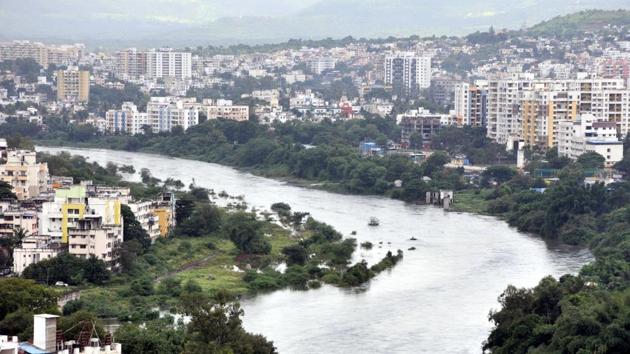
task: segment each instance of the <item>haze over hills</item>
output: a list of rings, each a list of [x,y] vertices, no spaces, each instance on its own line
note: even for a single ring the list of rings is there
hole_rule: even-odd
[[[461,35],[490,27],[514,29],[549,19],[555,16],[591,8],[613,9],[630,8],[628,0],[608,0],[604,3],[598,0],[491,0],[480,2],[449,0],[438,2],[427,0],[232,0],[128,0],[119,1],[98,0],[4,0],[0,6],[0,36],[6,39],[37,39],[51,41],[82,41],[92,45],[120,46],[133,45],[141,46],[219,44],[276,42],[294,38],[320,39],[326,37],[381,37],[393,35]]]

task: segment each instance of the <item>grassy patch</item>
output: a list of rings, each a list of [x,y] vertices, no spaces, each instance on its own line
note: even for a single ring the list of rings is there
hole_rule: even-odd
[[[486,200],[486,196],[490,194],[493,190],[484,189],[486,190],[468,190],[460,191],[455,194],[455,202],[452,206],[452,210],[460,212],[466,212],[480,214],[488,214],[488,200]]]

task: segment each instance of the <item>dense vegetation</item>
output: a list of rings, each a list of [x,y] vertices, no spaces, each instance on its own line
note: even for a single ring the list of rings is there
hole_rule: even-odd
[[[348,264],[356,247],[355,239],[345,239],[330,226],[308,218],[308,213],[293,211],[286,203],[275,203],[271,209],[277,214],[248,212],[245,203],[228,204],[227,208],[219,208],[210,200],[220,198],[237,199],[227,195],[193,186],[187,191],[181,191],[183,183],[171,180],[161,181],[144,169],[140,172],[143,182],[134,185],[138,195],[148,196],[157,191],[168,190],[177,193],[177,225],[168,237],[159,239],[153,245],[128,206],[123,205],[122,213],[125,223],[123,243],[119,249],[120,267],[113,272],[108,271],[104,263],[96,258],[81,259],[66,253],[30,266],[23,273],[24,278],[33,279],[36,283],[21,279],[0,279],[0,294],[10,298],[20,292],[21,300],[0,301],[0,331],[11,335],[18,334],[25,339],[30,338],[32,331],[32,314],[46,310],[50,313],[63,314],[59,327],[65,329],[82,320],[90,320],[103,332],[99,318],[112,317],[129,322],[115,336],[129,352],[161,353],[165,352],[252,353],[275,353],[274,345],[261,336],[248,333],[241,326],[242,311],[235,296],[248,292],[277,289],[288,286],[301,289],[320,286],[320,282],[343,286],[360,286],[385,269],[393,267],[402,257],[402,251],[395,256],[390,253],[364,276],[357,271],[365,262],[352,266]],[[105,167],[67,154],[54,155],[40,154],[41,160],[49,163],[52,172],[112,185],[127,186],[118,173],[122,170],[132,172],[129,167],[109,165]],[[59,281],[70,284],[70,291],[81,291],[81,298],[67,303],[60,312],[56,307],[56,300],[61,292],[47,286]],[[174,323],[170,317],[160,318],[155,307],[191,316],[191,321],[183,327]],[[284,262],[288,265],[286,271],[277,271],[277,265]],[[1,293],[6,286],[12,288],[7,294]]]
[[[626,181],[609,185],[584,183],[584,175],[599,160],[588,155],[574,163],[559,158],[552,149],[544,158],[533,160],[531,167],[560,167],[559,181],[547,186],[544,181],[525,175],[494,172],[486,178],[496,187],[476,193],[477,198],[486,200],[487,212],[501,216],[521,230],[536,233],[549,240],[578,245],[588,245],[596,256],[596,261],[584,267],[578,276],[566,275],[557,280],[550,277],[543,279],[534,289],[520,289],[510,286],[500,297],[501,309],[490,313],[490,320],[496,325],[483,348],[494,353],[625,353],[630,351],[630,234],[630,182]],[[530,188],[546,188],[543,194]]]
[[[64,129],[31,135],[48,143],[61,144],[71,142],[84,146],[94,146],[132,151],[144,151],[225,164],[248,169],[272,177],[293,178],[305,181],[323,182],[323,188],[344,192],[363,194],[382,194],[408,201],[423,200],[426,191],[439,188],[458,189],[466,188],[461,170],[446,170],[442,166],[450,160],[445,154],[435,153],[420,166],[405,155],[387,155],[383,157],[361,157],[358,147],[361,141],[372,140],[385,147],[390,140],[398,140],[400,133],[394,122],[388,119],[370,118],[370,119],[319,123],[293,122],[274,125],[271,130],[252,122],[237,122],[221,120],[207,121],[184,132],[177,128],[170,134],[152,134],[132,136],[91,136],[87,139],[76,140]],[[501,147],[488,140],[483,129],[475,128],[460,129],[445,128],[434,140],[434,147],[455,154],[465,154],[473,163],[482,164],[510,161],[514,158]],[[401,188],[394,185],[398,179],[403,183]],[[423,176],[431,177],[432,181],[422,180]],[[22,129],[13,133],[21,133]]]

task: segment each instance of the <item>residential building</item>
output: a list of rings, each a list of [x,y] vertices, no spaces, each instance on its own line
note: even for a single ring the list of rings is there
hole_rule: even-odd
[[[417,93],[419,89],[424,89],[430,87],[431,83],[431,56],[419,56],[412,52],[400,52],[385,58],[384,66],[385,74],[385,84],[392,86],[395,92],[399,93],[412,94]]]
[[[438,133],[441,128],[442,115],[430,113],[428,110],[422,109],[410,111],[404,114],[399,114],[397,117],[397,123],[401,128],[401,143],[403,147],[409,147],[413,144],[412,139],[416,134],[422,138],[422,147],[426,149],[430,147],[433,136]]]
[[[314,74],[321,75],[325,71],[334,69],[336,64],[336,59],[329,57],[320,57],[316,59],[309,62],[309,67],[310,71]]]
[[[554,145],[557,134],[557,122],[565,118],[569,119],[579,114],[592,114],[599,120],[615,122],[619,134],[625,137],[630,129],[630,91],[626,87],[623,79],[607,79],[582,77],[569,80],[536,80],[530,75],[525,74],[506,79],[490,80],[488,84],[488,114],[487,133],[489,137],[500,143],[506,143],[508,139],[524,137],[526,142],[549,146]]]
[[[271,89],[269,90],[256,90],[252,92],[251,97],[255,98],[256,99],[267,102],[272,108],[274,107],[278,107],[279,105],[280,92],[276,89]]]
[[[65,247],[62,247],[59,243],[50,241],[49,237],[45,236],[31,235],[22,240],[21,246],[14,249],[13,252],[13,272],[19,276],[29,265],[37,263],[43,260],[54,258],[65,251]]]
[[[146,75],[148,70],[148,56],[146,51],[139,51],[135,48],[129,48],[125,50],[115,53],[116,76],[127,79],[130,78],[137,78]]]
[[[470,126],[485,127],[487,119],[487,82],[480,82],[473,84],[469,84],[463,82],[455,86],[454,93],[454,112],[459,126],[468,125]]]
[[[190,127],[199,124],[199,113],[200,107],[194,98],[162,97],[152,97],[147,105],[147,120],[146,124],[150,126],[154,133],[165,132],[169,132],[174,127],[179,126],[186,130]]]
[[[131,102],[124,102],[120,110],[108,110],[106,113],[106,131],[113,133],[120,133],[133,135],[143,133],[143,126],[150,126],[147,113],[139,112],[137,106]]]
[[[16,150],[10,150],[7,154],[7,158],[6,163],[0,165],[0,180],[10,184],[13,188],[13,191],[19,200],[24,200],[36,197],[48,190],[49,176],[48,171],[48,167],[46,163],[38,163],[36,160],[36,154],[34,151]]]
[[[245,121],[249,120],[249,106],[233,105],[232,101],[228,100],[204,100],[204,105],[206,109],[206,115],[208,120],[221,118],[226,119],[237,121]]]
[[[533,90],[523,92],[521,107],[522,131],[522,138],[525,144],[531,146],[539,146],[543,148],[549,148],[557,145],[559,122],[568,120],[573,122],[578,114],[579,98],[579,94],[575,92],[559,91],[539,91]]]
[[[21,41],[16,41],[0,43],[0,61],[21,59],[30,58],[38,62],[42,67],[47,68],[49,64],[64,65],[75,65],[81,57],[82,53],[85,48],[82,44],[66,45],[53,46],[44,44],[39,42]]]
[[[76,67],[71,67],[66,70],[57,70],[57,100],[60,101],[74,103],[87,103],[89,99],[89,93],[90,83],[89,72],[84,70],[80,70]]]
[[[585,114],[578,117],[573,121],[568,120],[559,122],[558,147],[558,152],[559,156],[564,156],[574,159],[587,152],[595,152],[601,155],[605,158],[605,166],[610,167],[623,159],[623,142],[618,140],[616,126],[614,122],[604,121],[598,121],[594,115],[590,114]]]
[[[12,237],[15,230],[21,229],[28,235],[38,235],[38,222],[37,211],[20,207],[17,205],[10,204],[7,208],[3,208],[0,212],[0,239]]]
[[[67,245],[69,253],[85,259],[93,255],[107,263],[111,267],[115,267],[117,262],[115,250],[123,242],[123,220],[121,216],[121,200],[114,198],[88,196],[86,185],[76,185],[69,188],[56,189],[54,201],[43,203],[39,218],[40,223],[39,230],[41,235],[46,235],[51,242],[56,242]]]
[[[192,77],[192,55],[188,52],[180,52],[165,48],[157,50],[154,49],[147,52],[146,55],[147,77],[152,78],[161,78],[172,77],[178,79],[187,79]]]
[[[171,193],[167,193],[157,200],[137,201],[131,202],[128,204],[138,221],[147,232],[153,242],[160,237],[166,237],[173,226],[175,221],[175,202],[174,195]]]

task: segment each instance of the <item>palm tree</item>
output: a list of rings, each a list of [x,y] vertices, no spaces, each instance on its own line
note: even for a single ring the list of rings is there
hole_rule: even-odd
[[[9,264],[13,264],[13,250],[21,246],[24,238],[28,237],[29,232],[21,226],[18,226],[13,229],[13,236],[9,238],[3,239],[0,246],[4,248],[8,254]]]

